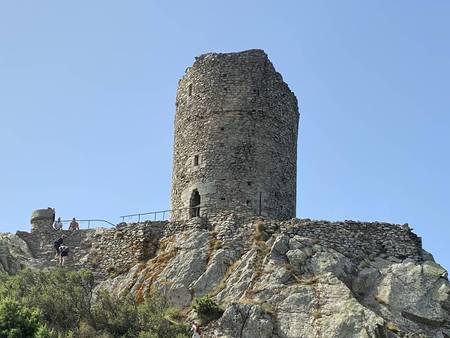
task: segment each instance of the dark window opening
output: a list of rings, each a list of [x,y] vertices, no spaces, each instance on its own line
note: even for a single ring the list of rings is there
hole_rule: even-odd
[[[247,184],[249,186],[251,186],[252,182],[250,181],[248,181]]]
[[[227,87],[225,87],[223,88],[225,92],[227,91]]]
[[[249,201],[251,200],[246,200],[246,205],[249,206],[251,202]]]
[[[192,84],[189,84],[188,89],[188,96],[191,96],[192,94]]]
[[[194,166],[198,166],[199,164],[199,155],[195,155],[194,158]]]
[[[221,127],[220,130],[223,131],[224,131],[224,127]]]
[[[221,197],[220,199],[224,201],[225,199],[225,197]]]
[[[201,198],[199,193],[198,190],[194,190],[191,195],[190,202],[190,218],[197,217],[201,216],[200,215],[200,208]]]

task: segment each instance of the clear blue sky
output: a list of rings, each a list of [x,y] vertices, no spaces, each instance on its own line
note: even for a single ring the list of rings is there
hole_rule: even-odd
[[[0,1],[0,232],[28,228],[32,209],[54,206],[62,217],[103,218],[116,222],[121,214],[169,208],[175,90],[178,80],[197,55],[211,51],[226,52],[257,48],[264,49],[299,99],[301,114],[298,166],[298,217],[331,220],[354,219],[409,223],[423,239],[425,248],[433,253],[439,262],[449,269],[450,213],[450,94],[450,1],[395,1],[196,1]]]

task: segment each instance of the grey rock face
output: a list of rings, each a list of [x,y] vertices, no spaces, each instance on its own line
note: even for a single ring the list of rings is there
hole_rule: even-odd
[[[175,131],[172,188],[171,209],[187,208],[201,203],[200,213],[221,210],[239,210],[254,215],[260,214],[276,219],[287,219],[295,216],[296,196],[296,156],[298,121],[299,116],[296,97],[284,82],[280,74],[276,72],[266,54],[261,50],[249,50],[245,52],[221,54],[212,53],[199,56],[179,82],[176,101]],[[172,220],[188,219],[190,215],[189,209],[172,213]]]
[[[265,338],[272,338],[273,324],[272,318],[261,309],[258,305],[240,304],[231,304],[220,319],[218,323],[218,327],[215,331],[215,336],[218,338],[236,337],[249,338],[254,337]]]
[[[6,272],[12,274],[16,273],[25,265],[29,265],[33,259],[32,254],[26,242],[16,235],[8,233],[0,233],[0,272]]]

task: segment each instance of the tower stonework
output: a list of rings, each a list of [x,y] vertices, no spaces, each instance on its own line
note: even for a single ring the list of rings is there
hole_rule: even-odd
[[[296,177],[297,137],[299,118],[297,99],[262,50],[249,50],[236,53],[210,53],[199,56],[179,82],[176,98],[176,105],[171,204],[172,220],[182,220],[221,210],[232,210],[253,215],[261,215],[277,219],[295,218],[296,204]]]

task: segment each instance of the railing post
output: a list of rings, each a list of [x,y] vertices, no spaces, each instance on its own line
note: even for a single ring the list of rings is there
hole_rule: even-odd
[[[262,192],[260,192],[259,195],[259,216],[261,216],[262,202]]]

